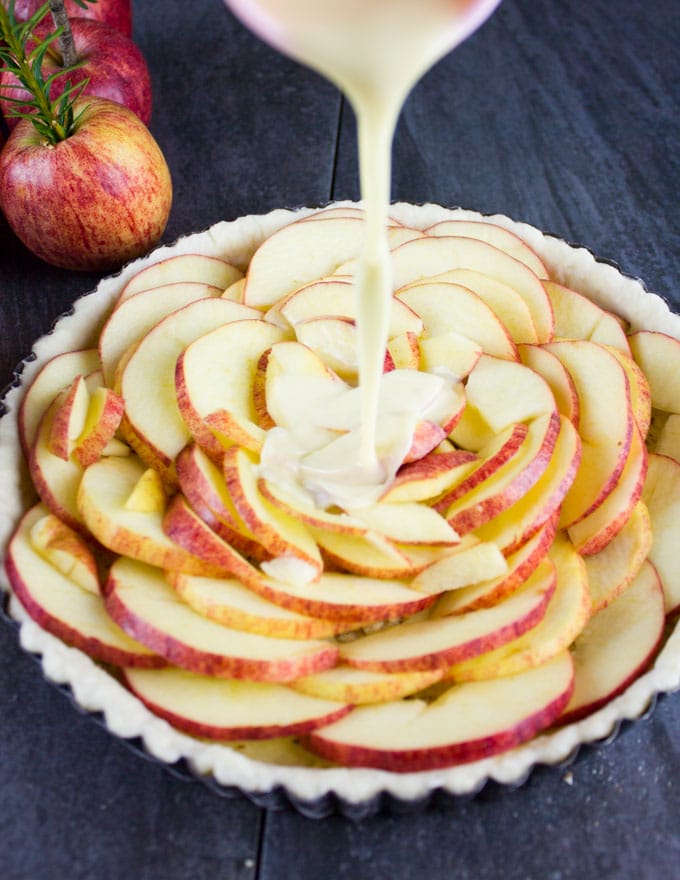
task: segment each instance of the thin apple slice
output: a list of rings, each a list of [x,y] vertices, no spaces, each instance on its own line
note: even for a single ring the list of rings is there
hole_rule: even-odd
[[[545,347],[534,345],[518,345],[518,351],[522,363],[544,378],[552,391],[559,412],[570,419],[577,429],[579,424],[579,400],[574,383],[569,372],[561,361]]]
[[[223,324],[260,316],[257,312],[239,304],[218,298],[209,298],[196,301],[172,313],[157,324],[138,344],[122,372],[120,392],[125,402],[126,414],[121,427],[125,437],[149,466],[155,467],[170,478],[171,465],[179,452],[192,438],[179,409],[175,387],[175,371],[177,359],[193,341]]]
[[[662,332],[642,330],[629,335],[629,342],[633,357],[644,373],[649,383],[653,407],[666,412],[680,414],[680,341]]]
[[[282,607],[263,598],[235,579],[219,579],[194,576],[173,572],[167,574],[168,581],[187,604],[196,611],[206,617],[231,628],[275,638],[298,639],[320,639],[334,636],[357,626],[354,622],[349,623],[341,620],[329,620],[301,614]]]
[[[505,679],[471,683],[452,687],[429,705],[421,700],[404,700],[357,708],[345,719],[312,732],[305,740],[305,745],[317,754],[347,766],[371,766],[394,772],[408,772],[430,769],[483,759],[522,743],[553,723],[567,704],[573,689],[573,663],[567,651],[549,663]]]
[[[141,340],[158,322],[173,312],[199,299],[221,296],[222,288],[194,281],[172,283],[140,292],[118,304],[105,323],[99,338],[99,350],[104,378],[107,385],[112,386],[116,367],[127,351]]]
[[[647,476],[642,494],[642,498],[648,509],[652,526],[653,542],[649,557],[659,573],[664,591],[667,614],[674,613],[680,606],[680,572],[678,552],[680,537],[680,465],[672,458],[652,453],[649,457]]]
[[[198,443],[214,454],[220,455],[225,446],[235,443],[258,452],[264,439],[264,430],[257,424],[253,401],[253,384],[258,362],[263,352],[286,337],[280,329],[262,320],[234,320],[204,334],[191,343],[178,357],[175,374],[177,402],[184,421]],[[233,303],[236,308],[245,308]]]
[[[395,369],[411,369],[416,370],[420,367],[421,353],[419,341],[417,334],[408,331],[394,336],[388,340],[387,353],[391,358]]]
[[[343,380],[355,384],[358,379],[358,358],[357,329],[355,319],[334,316],[330,317],[322,316],[301,320],[295,326],[295,332],[298,341],[313,351],[328,368],[332,370]]]
[[[656,653],[663,637],[665,618],[664,596],[658,575],[652,564],[647,561],[643,565],[630,587],[610,604],[593,616],[572,646],[575,668],[575,685],[573,694],[559,721],[571,723],[597,710],[623,692],[646,668]]]
[[[538,343],[538,337],[530,310],[524,299],[510,286],[477,271],[469,269],[454,269],[436,276],[432,280],[454,283],[468,288],[483,300],[494,312],[504,325],[515,343]]]
[[[246,678],[258,681],[283,682],[333,666],[336,661],[338,648],[330,641],[271,638],[226,627],[199,614],[182,601],[166,580],[162,571],[129,558],[121,557],[112,565],[106,590],[106,607],[113,620],[131,636],[166,658],[169,663],[202,674],[225,678]]]
[[[423,320],[425,336],[436,336],[449,331],[453,331],[472,340],[486,353],[511,360],[518,360],[516,347],[504,325],[489,306],[468,288],[452,283],[420,280],[399,288],[395,295]]]
[[[552,306],[544,287],[534,272],[502,251],[483,241],[460,237],[440,237],[429,236],[404,243],[393,250],[392,257],[394,288],[398,289],[418,279],[439,275],[450,270],[462,268],[478,271],[512,287],[522,298],[530,310],[539,343],[546,342],[553,338],[554,319]]]
[[[550,464],[542,476],[523,498],[502,514],[476,530],[477,536],[482,540],[495,542],[502,550],[506,556],[514,552],[535,534],[559,509],[565,495],[572,483],[580,461],[581,445],[579,435],[570,421],[562,416],[560,430]]]
[[[418,502],[433,499],[466,477],[476,465],[478,458],[476,454],[463,450],[453,450],[442,452],[433,451],[416,461],[404,465],[398,470],[394,480],[381,497],[380,501],[391,503]]]
[[[74,449],[77,439],[83,430],[86,420],[89,401],[89,395],[83,375],[78,375],[67,389],[58,396],[58,400],[51,423],[48,441],[49,451],[64,461],[68,461]]]
[[[106,547],[118,554],[129,556],[162,568],[184,571],[188,573],[220,576],[226,573],[224,569],[208,565],[188,551],[173,543],[165,534],[162,527],[162,513],[156,510],[148,512],[131,510],[126,507],[126,502],[145,471],[143,464],[134,457],[122,458],[105,458],[90,466],[84,473],[77,492],[77,503],[83,519],[91,533]]]
[[[252,457],[243,448],[233,447],[225,452],[223,470],[226,485],[236,510],[257,540],[277,559],[291,558],[305,565],[308,571],[306,578],[314,581],[322,571],[322,561],[314,539],[305,525],[269,503],[259,492],[257,484],[257,467]]]
[[[45,508],[43,515],[33,523],[29,531],[29,539],[32,547],[63,575],[83,589],[96,595],[100,594],[100,585],[97,564],[91,549],[82,537]]]
[[[629,455],[617,484],[604,501],[589,514],[568,528],[569,538],[576,549],[584,556],[600,553],[616,536],[624,527],[642,494],[647,468],[647,451],[639,429],[635,424]]]
[[[114,440],[114,436],[119,427],[124,411],[124,401],[110,389],[99,385],[90,396],[85,420],[82,430],[75,441],[73,452],[74,457],[81,467],[85,468],[99,459],[105,452],[109,443]]]
[[[142,473],[125,501],[126,510],[139,513],[155,513],[162,515],[166,508],[168,499],[162,479],[156,470],[147,467]]]
[[[284,487],[264,477],[258,480],[258,488],[263,497],[274,506],[308,526],[341,533],[363,535],[369,531],[368,525],[359,519],[351,516],[344,512],[327,511],[315,505],[311,496],[301,491],[295,491],[293,486]]]
[[[44,365],[28,387],[20,403],[18,414],[18,422],[19,436],[24,454],[28,458],[41,420],[45,412],[58,394],[68,387],[78,375],[87,376],[100,369],[100,359],[96,349],[86,349],[56,355]]]
[[[472,536],[465,536],[456,547],[445,551],[436,559],[428,564],[413,580],[411,584],[413,589],[432,595],[437,595],[450,590],[456,590],[494,578],[508,574],[508,562],[494,542],[482,542]]]
[[[582,457],[575,480],[563,503],[561,527],[569,527],[595,510],[615,488],[629,455],[634,427],[628,378],[618,359],[602,345],[584,340],[566,340],[549,344],[548,349],[560,359],[569,372],[575,385],[579,400],[579,432],[582,442]],[[597,376],[598,380],[595,384],[592,376]]]
[[[9,544],[6,562],[7,573],[15,595],[28,613],[42,628],[96,660],[115,665],[154,667],[165,665],[165,661],[152,651],[134,640],[121,630],[110,618],[105,609],[102,596],[76,583],[41,555],[31,542],[31,532],[48,515],[44,505],[36,505],[22,519]]]
[[[622,366],[628,377],[633,417],[637,424],[643,439],[647,437],[650,428],[652,416],[652,402],[650,385],[643,371],[630,354],[626,353],[615,347],[609,345],[608,350],[613,354]]]
[[[434,336],[428,336],[419,340],[419,365],[422,370],[428,372],[437,372],[443,369],[447,371],[458,380],[464,379],[474,368],[482,354],[482,345],[453,330],[449,330]]]
[[[555,336],[559,338],[589,340],[614,347],[629,355],[630,350],[625,331],[620,320],[615,316],[581,294],[565,286],[546,279],[544,285],[552,304],[555,317]]]
[[[557,518],[553,517],[541,527],[533,537],[507,558],[507,571],[498,576],[467,587],[450,591],[442,595],[430,613],[431,617],[437,617],[463,613],[494,605],[519,588],[535,570],[548,553],[556,534]]]
[[[472,238],[486,242],[503,251],[529,268],[541,279],[548,279],[549,275],[545,265],[535,251],[515,233],[491,222],[485,221],[454,220],[441,221],[429,227],[425,231],[428,235],[441,236],[450,236]]]
[[[271,738],[304,734],[318,726],[331,723],[350,711],[350,705],[301,694],[281,684],[219,679],[171,667],[154,674],[139,674],[139,670],[124,670],[124,680],[132,692],[141,699],[154,714],[168,721],[172,726],[193,736],[224,741]]]
[[[483,654],[516,638],[538,624],[544,614],[555,587],[555,567],[545,560],[530,577],[521,589],[495,606],[459,615],[413,622],[408,621],[342,645],[339,650],[342,661],[356,668],[388,672],[402,672],[445,668],[451,665]]]
[[[224,290],[242,277],[241,270],[222,259],[201,254],[180,254],[152,264],[144,268],[129,280],[121,293],[117,305],[139,292],[152,288],[156,288],[174,283],[189,282],[196,282],[208,284]]]
[[[458,682],[492,679],[501,676],[514,675],[527,669],[545,664],[566,650],[583,630],[590,616],[591,606],[587,577],[584,562],[565,539],[557,538],[548,557],[554,562],[557,576],[556,587],[540,622],[522,635],[493,650],[472,659],[455,664],[448,670],[446,677]]]
[[[442,677],[441,670],[430,670],[400,673],[387,673],[358,669],[345,665],[339,665],[331,669],[298,679],[290,685],[297,691],[323,699],[330,699],[355,705],[383,702],[402,699],[435,683]]]
[[[453,545],[459,543],[459,536],[444,518],[432,508],[415,502],[394,502],[390,504],[376,504],[347,510],[349,514],[365,524],[367,528],[399,543],[408,544],[420,544],[432,546],[440,546]]]
[[[414,562],[391,541],[376,533],[355,534],[322,528],[310,527],[312,534],[322,551],[326,560],[343,571],[378,579],[401,579],[413,577],[426,563],[420,565]]]

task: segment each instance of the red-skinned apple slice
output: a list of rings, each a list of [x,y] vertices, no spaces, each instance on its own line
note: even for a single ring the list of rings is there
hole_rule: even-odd
[[[534,345],[518,345],[518,351],[522,363],[544,378],[552,391],[559,412],[570,419],[577,429],[579,424],[579,401],[575,386],[570,374],[561,361],[551,352],[546,348]]]
[[[553,338],[554,318],[551,303],[541,281],[529,268],[486,242],[462,237],[437,237],[429,236],[404,243],[393,250],[392,257],[394,288],[398,289],[421,278],[436,276],[453,269],[463,268],[478,271],[510,286],[521,296],[530,310],[539,342],[546,342]]]
[[[631,398],[631,405],[633,416],[644,439],[647,435],[651,424],[652,414],[652,406],[651,391],[648,380],[643,371],[630,354],[626,353],[615,347],[609,345],[608,350],[615,356],[624,369],[628,378]]]
[[[537,625],[520,636],[493,650],[453,666],[448,670],[447,677],[458,682],[489,679],[516,674],[532,667],[539,666],[549,662],[569,647],[584,628],[590,616],[591,605],[586,572],[583,560],[570,546],[567,540],[557,537],[548,557],[554,562],[557,576],[557,584],[541,620]]]
[[[242,277],[242,273],[234,266],[222,259],[201,254],[180,254],[152,264],[141,270],[129,280],[120,295],[117,305],[137,293],[147,289],[161,287],[169,284],[186,282],[207,284],[224,290]]]
[[[48,442],[49,451],[64,461],[68,461],[74,448],[77,439],[83,430],[88,410],[89,396],[84,377],[80,375],[74,379],[69,388],[60,394],[51,424]]]
[[[435,498],[454,484],[465,478],[475,466],[478,459],[476,454],[463,450],[453,450],[439,453],[435,450],[418,460],[402,466],[397,473],[394,480],[381,497],[380,502],[418,502]]]
[[[445,220],[437,223],[425,230],[428,235],[441,236],[450,236],[472,238],[486,242],[503,251],[529,268],[541,279],[548,279],[549,275],[545,265],[533,249],[528,245],[515,233],[491,222],[483,221]]]
[[[121,427],[124,436],[148,466],[154,467],[171,480],[171,467],[176,456],[192,437],[179,410],[175,386],[175,370],[177,359],[192,342],[215,328],[227,323],[256,317],[257,313],[242,305],[218,298],[209,298],[194,302],[172,313],[156,325],[139,343],[127,363],[121,377],[121,395],[125,401],[126,411]]]
[[[293,640],[268,637],[229,628],[204,617],[185,604],[167,582],[162,571],[132,559],[120,557],[111,568],[105,598],[106,607],[113,620],[127,633],[159,654],[172,664],[202,674],[225,678],[246,678],[258,681],[291,681],[301,675],[319,671],[334,665],[337,657],[337,647],[331,642],[319,640]]]
[[[430,705],[421,700],[405,700],[357,708],[345,719],[311,733],[304,742],[314,753],[348,766],[371,766],[394,772],[410,772],[447,766],[486,758],[526,741],[555,720],[567,704],[573,688],[573,663],[567,651],[550,663],[503,680],[471,683],[450,688]]]
[[[385,673],[358,669],[345,665],[339,665],[335,667],[313,675],[302,677],[290,685],[297,691],[324,699],[330,699],[355,705],[383,702],[402,699],[435,683],[442,677],[441,670],[431,670],[401,673]]]
[[[24,516],[10,542],[6,562],[7,573],[14,593],[28,613],[42,628],[97,660],[115,665],[157,667],[166,663],[160,657],[125,634],[107,615],[101,596],[78,585],[49,562],[35,549],[31,541],[30,534],[35,525],[48,514],[44,505],[37,505]]]
[[[477,530],[476,534],[482,540],[495,542],[502,550],[506,556],[514,552],[528,540],[558,511],[566,493],[571,486],[579,464],[581,452],[581,443],[578,433],[570,421],[562,416],[561,427],[550,464],[542,476],[523,498],[505,512]]]
[[[644,502],[637,502],[625,526],[603,550],[596,554],[584,557],[587,573],[593,614],[606,606],[628,587],[647,557],[652,546],[652,529],[649,513]]]
[[[634,359],[644,372],[650,387],[653,407],[667,412],[680,414],[680,341],[662,332],[641,330],[630,335],[629,342]]]
[[[508,571],[508,564],[498,547],[493,542],[481,542],[473,536],[465,536],[455,548],[444,551],[436,559],[425,566],[414,578],[411,584],[413,589],[432,595],[440,594],[449,590],[456,590],[494,578],[506,575]]]
[[[112,441],[121,421],[124,411],[124,401],[110,389],[100,385],[90,397],[85,420],[82,430],[76,440],[73,455],[81,467],[85,468],[99,459],[105,452],[107,445]]]
[[[652,525],[653,543],[648,557],[658,571],[664,591],[667,614],[674,613],[680,606],[680,578],[678,550],[680,539],[680,465],[674,459],[656,454],[649,455],[647,477],[641,497],[648,509]]]
[[[458,379],[463,379],[473,370],[482,354],[482,348],[480,344],[452,330],[437,335],[421,338],[419,342],[419,368],[427,372],[436,372],[442,368]]]
[[[449,331],[454,331],[478,344],[485,353],[512,360],[518,360],[516,347],[505,327],[489,306],[479,297],[467,288],[453,283],[421,280],[400,288],[396,293],[397,298],[410,307],[423,321],[425,335],[435,337]]]
[[[41,420],[46,410],[58,394],[68,387],[78,375],[86,376],[100,369],[99,355],[96,349],[86,349],[58,355],[49,360],[42,368],[27,389],[19,408],[18,419],[19,435],[24,454],[28,457]]]
[[[428,563],[415,563],[391,541],[379,534],[371,532],[356,534],[323,528],[310,527],[313,536],[321,549],[326,560],[341,570],[368,577],[380,579],[402,579],[412,577]]]
[[[129,348],[136,344],[161,320],[177,309],[199,299],[221,296],[222,288],[211,285],[192,281],[173,283],[141,291],[125,300],[116,307],[104,325],[99,340],[99,350],[105,382],[110,387],[113,383],[116,366]]]
[[[552,304],[555,317],[555,336],[559,338],[588,340],[615,347],[628,355],[630,350],[625,331],[619,318],[599,306],[591,300],[576,291],[555,282],[546,280],[544,285]]]
[[[96,595],[100,594],[100,585],[97,564],[92,551],[81,536],[52,514],[45,509],[45,515],[37,519],[29,529],[29,539],[32,547],[63,575],[83,589]]]
[[[126,510],[134,512],[163,514],[169,500],[162,479],[156,470],[148,467],[140,476],[126,500],[124,505]]]
[[[350,705],[301,694],[283,685],[273,683],[218,679],[175,668],[169,668],[156,674],[139,674],[139,670],[125,670],[124,681],[136,696],[156,715],[168,721],[172,726],[193,736],[224,741],[297,736],[338,719],[351,710]]]
[[[259,450],[264,439],[264,432],[257,423],[253,400],[253,383],[259,359],[264,351],[285,338],[284,331],[262,320],[236,320],[206,333],[190,344],[177,360],[175,375],[177,399],[179,410],[189,430],[200,444],[211,454],[220,456],[225,446],[235,443],[255,451]],[[233,303],[236,308],[246,308]]]
[[[434,617],[463,613],[494,605],[519,588],[535,570],[548,553],[556,534],[557,518],[555,515],[525,544],[507,558],[507,572],[495,578],[467,587],[450,591],[442,595],[430,613]]]
[[[410,331],[394,336],[388,340],[387,351],[392,360],[395,369],[418,369],[420,364],[421,354],[420,346],[418,336]]]
[[[331,637],[357,627],[358,623],[339,620],[331,620],[308,616],[282,607],[258,595],[236,579],[220,579],[199,577],[173,572],[166,575],[168,581],[187,604],[204,616],[232,628],[275,638],[298,639],[319,639]]]
[[[258,483],[258,488],[264,498],[272,504],[290,516],[298,519],[306,525],[325,530],[348,534],[361,535],[366,534],[369,530],[368,524],[343,512],[326,511],[314,505],[312,497],[304,493],[291,491],[291,486],[287,490],[276,483],[266,478],[259,478]]]
[[[555,587],[555,570],[552,564],[545,560],[530,577],[522,588],[497,605],[464,614],[414,622],[408,621],[340,646],[340,655],[343,662],[356,668],[388,672],[402,672],[445,668],[451,665],[485,653],[518,637],[539,623],[542,618]]]
[[[582,457],[575,480],[563,503],[561,527],[569,527],[589,514],[613,491],[625,466],[631,446],[634,422],[632,412],[629,382],[625,371],[616,357],[602,345],[584,340],[565,340],[549,344],[548,349],[558,357],[570,373],[579,398],[579,432],[582,442]],[[592,381],[593,375],[598,377],[597,384]]]
[[[367,528],[380,534],[395,542],[405,544],[420,544],[432,546],[440,546],[453,545],[459,543],[459,536],[444,518],[432,508],[415,502],[394,502],[390,504],[376,504],[347,510],[350,515],[365,524]]]
[[[106,547],[116,553],[134,558],[161,568],[184,571],[188,573],[219,576],[229,572],[222,568],[208,565],[190,552],[173,543],[164,533],[162,527],[162,513],[156,510],[147,512],[131,510],[126,507],[127,500],[146,469],[135,457],[102,459],[89,467],[84,473],[77,494],[77,503],[84,521],[91,533]]]
[[[649,562],[645,562],[629,588],[608,606],[592,617],[572,646],[575,668],[575,685],[573,694],[560,720],[564,723],[571,723],[599,709],[621,693],[642,673],[656,653],[663,636],[665,619],[664,596],[657,572]]]

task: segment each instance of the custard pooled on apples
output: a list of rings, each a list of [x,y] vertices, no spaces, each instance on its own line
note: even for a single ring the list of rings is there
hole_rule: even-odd
[[[552,726],[587,715],[623,691],[656,656],[668,616],[680,607],[680,462],[680,341],[656,331],[629,332],[625,321],[553,279],[537,253],[511,230],[490,221],[455,218],[419,230],[392,218],[388,231],[394,285],[376,428],[376,467],[363,462],[353,273],[362,242],[362,211],[344,205],[295,218],[264,239],[245,266],[201,254],[181,254],[147,265],[127,282],[101,329],[97,347],[60,354],[46,363],[26,391],[19,412],[20,438],[40,501],[25,514],[10,543],[6,566],[15,596],[39,625],[102,663],[120,667],[120,678],[152,711],[185,733],[257,750],[255,740],[275,739],[285,762],[377,767],[400,772],[448,766],[500,753]]]

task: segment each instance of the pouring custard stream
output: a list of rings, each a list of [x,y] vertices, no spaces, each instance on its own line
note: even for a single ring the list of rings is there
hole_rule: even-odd
[[[383,456],[378,431],[379,410],[396,408],[403,421],[415,423],[420,413],[413,411],[410,419],[399,406],[400,390],[398,380],[384,388],[383,375],[384,355],[387,344],[392,291],[387,230],[391,177],[391,144],[400,110],[410,90],[433,63],[473,32],[493,11],[501,0],[226,0],[228,6],[259,36],[288,55],[322,73],[346,94],[357,117],[361,196],[365,206],[365,240],[354,283],[358,347],[359,382],[358,415],[360,422],[358,443],[345,442],[334,456],[333,473],[328,475],[333,484],[353,485],[354,502],[374,502],[377,487],[388,483],[401,462],[395,464],[398,454]],[[304,486],[325,503],[341,500],[328,491],[316,492],[314,480]],[[419,374],[403,377],[405,397],[409,397]],[[441,380],[441,405],[451,392],[451,383]],[[266,458],[275,461],[290,443],[282,443],[279,450]],[[381,444],[385,448],[400,446],[399,437]]]

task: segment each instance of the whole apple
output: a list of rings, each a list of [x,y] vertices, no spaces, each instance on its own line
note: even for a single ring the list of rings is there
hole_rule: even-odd
[[[106,98],[128,107],[148,126],[150,120],[152,105],[152,92],[149,71],[143,54],[133,41],[116,30],[101,22],[83,18],[75,18],[70,21],[78,60],[81,66],[68,76],[60,76],[55,79],[49,91],[52,101],[62,94],[68,82],[73,84],[88,80],[83,94]],[[10,97],[21,100],[30,100],[30,92],[17,88],[18,81],[10,71],[1,71],[0,76],[0,103],[9,128],[14,128],[20,119],[9,112],[14,106],[4,98]],[[56,40],[47,51],[42,69],[44,80],[58,71],[63,63]],[[47,18],[36,28],[35,35],[42,40],[55,29],[51,19]],[[21,110],[28,112],[30,108],[24,105]]]
[[[105,99],[81,97],[74,103],[75,125],[72,135],[53,145],[47,145],[29,119],[22,120],[12,132],[0,156],[0,206],[14,232],[32,252],[47,262],[63,268],[86,271],[111,270],[145,253],[157,243],[165,229],[172,201],[172,183],[165,158],[149,131],[132,111]]]
[[[65,5],[66,11],[71,18],[87,18],[100,21],[114,28],[129,37],[132,33],[132,19],[131,0],[96,0],[96,2],[88,2],[86,8],[80,6],[72,0],[66,0]],[[43,0],[15,0],[15,13],[17,20],[26,21],[43,5]],[[7,5],[6,0],[2,1]]]

